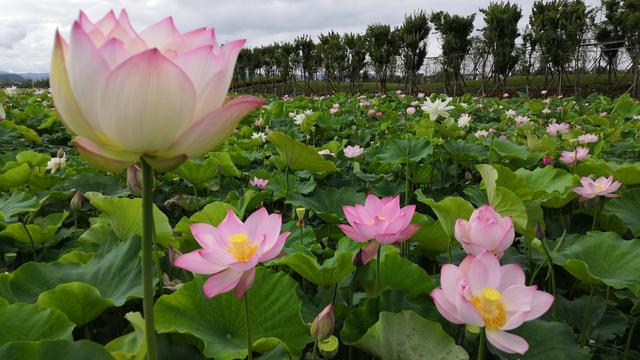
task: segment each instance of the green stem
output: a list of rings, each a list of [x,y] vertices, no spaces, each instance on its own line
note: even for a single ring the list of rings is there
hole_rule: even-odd
[[[35,246],[34,241],[27,227],[27,223],[26,225],[27,220],[26,219],[24,223],[22,223],[24,230],[26,233],[30,241],[33,257],[34,261],[38,262],[37,255],[37,254]]]
[[[317,342],[318,341],[314,342],[314,344],[312,356],[312,360],[316,360],[317,358],[317,352],[318,346]]]
[[[380,283],[380,267],[381,259],[380,261],[381,253],[381,248],[382,246],[380,245],[377,250],[376,267],[375,288],[375,297],[379,297],[380,286],[379,281]]]
[[[542,247],[544,251],[547,258],[549,264],[548,267],[550,274],[552,290],[552,294],[554,298],[557,298],[556,293],[556,289],[555,272],[553,266],[554,265],[553,260],[543,240],[541,240]],[[555,300],[552,304],[552,318],[555,322],[556,318],[556,304]]]
[[[478,360],[484,360],[486,351],[485,328],[483,327],[479,336],[477,359]]]
[[[248,360],[252,360],[253,356],[252,351],[252,342],[250,329],[249,310],[248,297],[246,293],[243,297],[244,306],[245,318],[245,323],[247,340],[247,344]]]
[[[636,317],[633,322],[629,330],[629,332],[626,340],[625,349],[623,355],[623,360],[628,360],[630,349],[631,344],[636,325],[637,326],[638,323],[638,318]]]
[[[588,333],[589,317],[590,319],[589,312],[594,294],[594,288],[595,287],[591,286],[588,300],[583,312],[583,320],[582,333],[580,337],[581,343],[586,343],[588,337]]]
[[[156,336],[155,336],[153,307],[154,303],[154,295],[153,276],[152,272],[153,262],[154,223],[153,214],[153,201],[152,197],[153,193],[153,169],[143,160],[141,160],[142,176],[142,204],[143,226],[142,259],[143,299],[143,306],[145,325],[145,329],[147,348],[147,358],[150,360],[157,360],[157,355]]]

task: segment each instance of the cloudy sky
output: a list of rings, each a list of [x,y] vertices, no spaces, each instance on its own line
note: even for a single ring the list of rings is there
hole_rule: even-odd
[[[180,31],[186,31],[199,27],[214,27],[221,42],[241,38],[248,38],[248,46],[267,44],[276,41],[291,40],[300,34],[305,33],[315,37],[320,33],[333,29],[339,32],[363,32],[368,24],[379,22],[394,25],[402,23],[404,15],[421,8],[429,12],[442,10],[461,15],[467,15],[478,12],[479,8],[488,6],[489,0],[275,0],[58,0],[0,0],[0,70],[15,72],[48,72],[51,48],[55,29],[59,28],[66,37],[79,9],[83,9],[92,20],[97,20],[110,9],[126,8],[135,28],[142,29],[167,16],[173,16]],[[517,0],[527,18],[533,0]],[[439,52],[437,40],[433,39],[428,56],[434,56]],[[477,14],[476,28],[482,27],[481,14]],[[586,0],[587,4],[594,6],[599,4],[599,0]],[[520,24],[525,25],[525,17]]]

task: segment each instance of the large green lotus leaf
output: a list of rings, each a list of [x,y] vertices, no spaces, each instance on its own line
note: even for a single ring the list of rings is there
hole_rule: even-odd
[[[116,197],[121,196],[125,196],[130,193],[125,184],[116,177],[107,175],[97,172],[93,172],[91,173],[83,173],[75,175],[68,179],[62,180],[52,187],[52,190],[65,191],[76,190],[82,193],[98,192],[106,196],[112,196]]]
[[[245,323],[243,301],[230,292],[208,299],[203,294],[202,286],[206,278],[198,276],[195,280],[187,283],[173,294],[161,296],[155,304],[156,330],[160,333],[181,333],[193,335],[202,341],[204,355],[221,360],[243,358],[247,356]],[[300,356],[303,348],[310,340],[308,328],[303,324],[300,314],[301,302],[296,293],[297,283],[284,273],[279,274],[260,266],[257,270],[254,285],[244,296],[248,296],[251,333],[255,345],[263,345],[265,351],[270,350],[264,341],[276,347],[278,339],[285,344],[294,357]]]
[[[308,146],[297,140],[291,139],[288,135],[278,132],[274,132],[268,136],[268,140],[275,145],[280,155],[284,160],[286,165],[291,169],[296,170],[306,170],[318,172],[336,172],[337,168],[333,162],[324,159],[322,155],[318,154],[318,150]]]
[[[415,192],[419,201],[429,206],[430,206],[435,213],[443,228],[447,235],[452,239],[454,238],[454,231],[455,223],[458,218],[469,219],[474,209],[473,205],[463,198],[459,197],[450,196],[438,202],[430,198],[425,197],[420,189]]]
[[[439,323],[425,319],[412,311],[404,311],[400,313],[381,312],[379,321],[374,325],[359,339],[353,345],[366,351],[383,360],[416,359],[469,359],[468,353],[461,347],[455,344],[454,340],[444,331]]]
[[[524,203],[517,195],[507,188],[501,186],[497,186],[493,198],[489,196],[489,203],[495,210],[503,216],[511,216],[514,224],[517,231],[528,236],[532,236],[531,231],[528,231],[528,220],[527,209]]]
[[[486,158],[487,153],[487,149],[480,145],[467,141],[457,140],[459,141],[448,141],[442,145],[447,154],[456,161],[463,162],[472,160],[479,161],[482,159]]]
[[[25,183],[28,181],[32,171],[29,165],[23,163],[6,171],[0,175],[0,188],[8,189],[16,187]]]
[[[17,215],[34,211],[39,209],[38,199],[24,192],[12,192],[10,196],[0,198],[0,220],[6,223],[9,222],[17,221],[16,216]]]
[[[295,252],[276,260],[274,264],[280,264],[288,266],[307,280],[318,286],[327,288],[337,283],[344,277],[353,272],[354,268],[352,261],[353,252],[349,251],[343,251],[337,250],[333,257],[325,260],[321,266],[315,256],[310,255],[300,252]],[[348,239],[344,238],[340,241],[351,241]]]
[[[218,176],[218,163],[217,159],[210,158],[206,159],[191,159],[184,162],[176,169],[174,171],[178,176],[192,184],[198,185],[206,182]]]
[[[208,155],[213,159],[217,160],[217,165],[219,169],[223,176],[230,177],[237,177],[241,176],[241,173],[234,164],[230,154],[227,152],[210,152]]]
[[[558,322],[551,322],[540,320],[534,320],[525,323],[516,329],[508,331],[522,337],[529,343],[529,349],[524,355],[514,354],[507,354],[498,350],[489,343],[487,344],[491,352],[506,360],[546,360],[550,359],[559,360],[575,360],[590,359],[591,357],[587,350],[576,344],[576,337],[572,329],[569,325]]]
[[[112,356],[118,360],[144,360],[146,355],[145,326],[143,316],[138,312],[130,312],[125,314],[125,318],[130,322],[134,330],[135,331],[117,338],[105,345],[105,348],[110,352]]]
[[[495,190],[497,186],[501,186],[507,188],[519,197],[523,201],[531,199],[531,192],[525,181],[519,177],[509,168],[499,165],[480,164],[476,166],[482,177],[487,191],[488,199],[491,199],[495,197]]]
[[[47,162],[51,159],[51,155],[43,153],[39,153],[35,151],[29,150],[19,152],[16,156],[16,160],[20,163],[24,163],[28,164],[32,167],[37,167],[46,166]]]
[[[363,203],[365,199],[365,194],[356,191],[355,189],[348,187],[336,188],[324,187],[318,189],[310,196],[305,197],[300,194],[291,194],[288,202],[297,207],[302,207],[313,210],[316,215],[326,222],[332,224],[338,224],[345,218],[342,208],[343,204],[353,206],[359,203]]]
[[[409,299],[413,299],[422,296],[427,296],[435,287],[435,283],[423,268],[409,260],[402,257],[395,248],[388,246],[384,246],[382,252],[382,258],[380,266],[379,292],[390,290],[399,290],[404,291]],[[364,278],[364,284],[367,290],[370,294],[374,294],[375,290],[375,283],[376,261],[374,258],[363,270],[359,270],[358,275]]]
[[[269,183],[267,189],[272,191],[274,201],[285,198],[289,199],[293,193],[307,194],[311,193],[316,187],[316,183],[313,177],[306,180],[300,179],[295,175],[291,174],[288,175],[288,185],[286,182],[286,177],[282,174],[272,174],[269,178]]]
[[[411,138],[409,139],[396,139],[386,145],[377,156],[382,163],[393,164],[406,164],[410,162],[417,162],[425,158],[429,155],[433,153],[433,145],[430,144],[426,138]]]
[[[35,247],[39,248],[45,245],[51,245],[55,234],[62,225],[68,214],[67,212],[50,214],[43,218],[38,219],[36,223],[24,225],[23,223],[17,223],[9,224],[4,230],[0,231],[0,236],[11,238],[23,247],[30,247],[32,242]]]
[[[59,310],[78,326],[85,325],[99,315],[105,310],[113,305],[112,301],[103,298],[98,289],[90,285],[79,282],[71,282],[58,285],[52,289],[43,292],[39,295],[36,303],[42,306]]]
[[[42,341],[19,341],[10,343],[0,347],[0,359],[7,360],[22,360],[26,359],[33,360],[58,360],[62,359],[67,360],[114,360],[103,347],[96,343],[86,340],[74,342],[67,340],[44,340]]]
[[[589,232],[588,234],[579,238],[561,251],[553,254],[554,261],[581,281],[591,285],[607,285],[617,289],[628,288],[636,294],[640,294],[640,249],[640,239],[624,240],[618,234],[611,232]]]
[[[117,198],[102,196],[96,193],[88,193],[84,195],[90,200],[91,205],[95,207],[102,212],[100,218],[111,224],[116,235],[121,239],[126,239],[133,234],[142,236],[142,198],[131,199],[127,198]],[[166,215],[154,204],[153,207],[153,216],[154,220],[156,241],[163,246],[173,245],[177,247],[176,240],[173,236],[173,232]]]
[[[15,341],[59,340],[72,340],[72,332],[75,325],[62,313],[57,310],[48,308],[34,304],[30,304],[16,303],[18,304],[0,305],[0,346]]]
[[[0,127],[8,129],[15,130],[19,134],[23,136],[27,139],[37,144],[41,144],[42,140],[36,131],[27,126],[23,125],[19,125],[10,120],[4,119],[6,120],[0,121]]]
[[[47,263],[39,262],[29,262],[21,266],[12,273],[0,274],[0,296],[4,297],[11,302],[21,302],[34,303],[42,292],[54,288],[60,284],[72,282],[82,282],[93,286],[98,289],[103,298],[111,301],[117,306],[121,306],[130,297],[142,298],[141,273],[141,260],[139,254],[141,247],[139,237],[134,236],[125,241],[119,241],[114,238],[110,239],[109,244],[105,244],[100,252],[95,255],[84,265],[73,263],[64,264],[56,262]]]
[[[540,203],[544,203],[545,206],[557,204],[553,201],[562,200],[566,200],[563,206],[569,201],[576,197],[572,190],[578,183],[578,177],[569,173],[562,169],[555,168],[551,166],[537,168],[533,171],[522,168],[518,169],[515,174],[524,180],[533,194],[533,199]],[[562,207],[560,206],[552,206],[555,207]]]
[[[487,145],[490,145],[490,149],[503,159],[514,159],[525,160],[529,158],[533,154],[527,147],[509,142],[497,139],[493,139],[493,144],[491,145],[491,141],[492,140],[486,139],[482,141]]]
[[[578,164],[575,172],[582,176],[588,176],[593,175],[598,177],[601,176],[613,176],[615,180],[617,180],[626,185],[633,185],[640,184],[640,162],[628,162],[622,163],[610,162],[599,159],[588,158]]]
[[[636,238],[640,236],[640,188],[636,188],[627,191],[622,194],[622,197],[609,200],[604,207],[603,213],[614,215],[621,220]]]
[[[558,315],[558,319],[572,326],[580,332],[587,332],[586,338],[596,341],[599,344],[603,344],[607,341],[612,340],[618,336],[623,337],[628,326],[628,321],[625,315],[619,309],[607,306],[607,299],[597,295],[591,298],[587,295],[584,295],[579,298],[570,301],[560,295],[555,299]],[[588,321],[585,321],[585,315],[588,315]]]

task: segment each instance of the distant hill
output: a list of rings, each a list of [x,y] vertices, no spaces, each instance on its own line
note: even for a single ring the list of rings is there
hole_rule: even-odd
[[[10,84],[23,83],[29,80],[41,80],[48,79],[49,75],[48,73],[12,73],[5,71],[0,70],[0,84]]]

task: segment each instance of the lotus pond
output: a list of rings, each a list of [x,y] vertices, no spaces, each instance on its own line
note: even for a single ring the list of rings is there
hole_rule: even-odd
[[[640,359],[640,239],[640,104],[626,95],[613,99],[595,94],[581,100],[561,96],[485,98],[393,93],[382,95],[336,95],[324,97],[265,97],[268,103],[250,114],[221,146],[170,171],[155,173],[153,188],[154,242],[153,270],[155,327],[159,357],[165,359],[313,359],[471,359]],[[72,137],[59,120],[47,90],[0,92],[0,359],[143,359],[147,353],[143,315],[141,179],[137,166],[120,172],[102,172],[89,165],[71,144]]]

